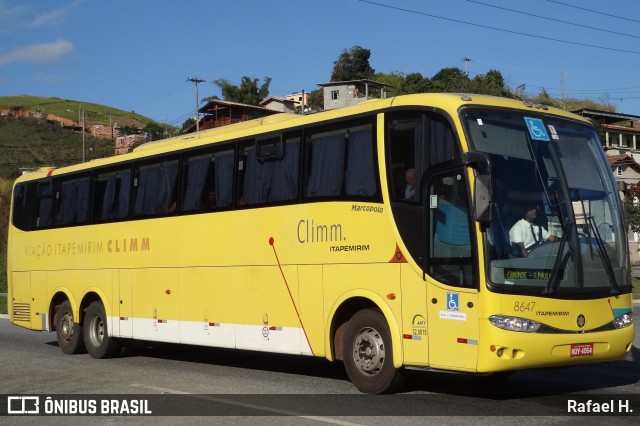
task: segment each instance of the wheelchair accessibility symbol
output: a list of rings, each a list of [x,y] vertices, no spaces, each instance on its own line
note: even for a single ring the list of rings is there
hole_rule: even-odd
[[[533,140],[546,141],[550,141],[550,139],[546,129],[542,120],[536,118],[524,117],[525,121],[529,131],[530,136]]]
[[[459,309],[459,294],[457,293],[448,293],[446,294],[447,306],[447,310],[454,311],[458,311]]]

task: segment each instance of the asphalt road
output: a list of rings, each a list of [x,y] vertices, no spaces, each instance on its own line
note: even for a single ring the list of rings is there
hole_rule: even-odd
[[[92,396],[135,394],[155,398],[164,395],[179,399],[168,402],[194,407],[194,414],[203,414],[202,406],[213,411],[214,416],[146,417],[117,416],[87,417],[15,416],[0,417],[1,424],[71,424],[101,424],[108,425],[131,424],[222,424],[237,425],[258,422],[265,425],[298,424],[388,425],[419,424],[494,424],[505,419],[495,415],[505,414],[509,423],[544,425],[549,424],[601,424],[605,421],[617,424],[638,424],[638,417],[618,417],[611,419],[588,417],[559,410],[571,399],[582,401],[630,401],[631,407],[640,416],[640,331],[637,321],[634,347],[626,360],[612,363],[566,368],[519,372],[503,381],[463,375],[416,371],[408,371],[408,383],[399,395],[376,396],[360,395],[347,379],[341,365],[314,358],[173,345],[140,345],[126,351],[120,358],[96,360],[85,354],[69,356],[59,350],[53,333],[34,332],[12,325],[5,319],[0,319],[0,406],[6,411],[3,399],[10,395],[81,395],[85,398]],[[634,305],[634,317],[640,319],[640,305]],[[156,404],[155,409],[169,409]]]

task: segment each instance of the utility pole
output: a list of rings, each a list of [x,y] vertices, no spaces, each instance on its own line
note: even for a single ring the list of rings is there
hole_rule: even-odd
[[[195,112],[196,128],[196,132],[200,131],[199,130],[199,116],[198,109],[199,103],[198,88],[198,84],[204,82],[205,82],[205,80],[197,78],[198,77],[191,77],[186,79],[186,82],[190,82],[194,83],[195,87],[195,95],[196,99]]]
[[[465,64],[465,74],[467,77],[469,76],[468,63],[472,61],[470,58],[466,57],[465,56],[462,60]]]

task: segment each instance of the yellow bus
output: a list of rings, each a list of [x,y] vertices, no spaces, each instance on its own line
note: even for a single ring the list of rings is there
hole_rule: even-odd
[[[520,101],[476,95],[420,94],[367,102],[351,107],[303,116],[282,114],[144,145],[133,153],[58,169],[43,170],[18,178],[13,192],[8,261],[10,321],[33,330],[55,331],[60,349],[69,354],[87,351],[96,359],[112,356],[133,339],[315,356],[343,362],[351,382],[363,393],[392,392],[400,383],[405,367],[487,374],[550,366],[563,366],[623,359],[630,350],[634,336],[628,247],[620,195],[594,128],[586,120],[566,112]],[[518,237],[517,226],[531,230]]]

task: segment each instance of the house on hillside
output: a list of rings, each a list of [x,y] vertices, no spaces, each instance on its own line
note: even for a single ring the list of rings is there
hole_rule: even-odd
[[[211,128],[219,127],[236,123],[264,117],[279,113],[279,111],[268,109],[264,107],[220,100],[211,100],[197,111],[204,116],[199,120],[199,130],[203,130]],[[185,129],[185,133],[191,133],[196,131],[196,125],[194,124]]]
[[[601,130],[600,135],[602,146],[608,156],[609,162],[616,180],[623,181],[630,185],[640,183],[640,116],[588,109],[583,109],[573,112],[584,117],[591,119],[594,124],[598,124]]]
[[[118,129],[114,126],[115,127],[100,125],[96,124],[89,127],[89,131],[94,137],[101,138],[112,138],[118,133]]]
[[[301,108],[309,105],[309,93],[304,92],[300,92],[298,93],[293,93],[285,97],[285,99],[293,101],[295,105],[295,108]]]
[[[116,138],[115,143],[115,155],[119,155],[128,153],[133,145],[139,142],[145,142],[146,139],[144,135],[136,134],[132,135],[122,136]]]
[[[324,104],[324,110],[329,110],[358,104],[367,100],[372,99],[373,90],[379,94],[381,99],[386,97],[384,90],[388,85],[370,80],[362,79],[363,80],[340,81],[336,82],[322,83],[316,84],[323,88]]]
[[[613,171],[614,176],[616,180],[625,182],[629,185],[637,184],[640,183],[640,165],[633,157],[630,153],[621,154],[611,149],[606,152],[608,161]],[[635,262],[640,261],[640,235],[629,230],[628,234],[628,238],[630,250],[631,260]]]
[[[259,106],[263,107],[267,109],[279,112],[288,113],[295,113],[296,102],[292,100],[279,97],[271,96],[259,102]]]
[[[590,119],[601,127],[599,137],[616,181],[621,181],[631,185],[640,183],[640,116],[627,114],[586,109],[582,109],[573,112]],[[635,262],[640,261],[640,234],[629,231],[628,236],[631,258]]]
[[[605,150],[610,149],[616,149],[625,152],[631,152],[638,161],[640,161],[640,116],[627,114],[586,109],[582,109],[574,112],[574,113],[590,119],[595,123],[600,125],[603,132],[601,142]]]
[[[622,154],[617,153],[612,150],[607,150],[607,158],[613,172],[615,179],[626,182],[629,185],[634,185],[640,183],[640,165],[630,153]]]

